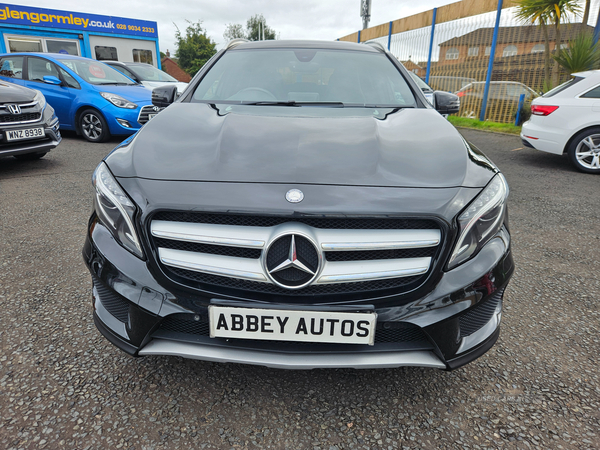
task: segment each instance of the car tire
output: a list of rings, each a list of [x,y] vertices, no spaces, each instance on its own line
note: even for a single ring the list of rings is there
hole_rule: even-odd
[[[19,155],[13,155],[16,159],[21,160],[34,160],[39,159],[43,157],[48,153],[46,152],[40,152],[38,153],[34,153]]]
[[[78,123],[80,131],[84,138],[90,142],[97,143],[103,142],[110,138],[110,132],[108,128],[108,125],[101,113],[94,109],[86,109],[80,113]]]
[[[598,174],[600,171],[600,127],[593,127],[577,134],[572,140],[567,151],[572,164],[581,172]]]

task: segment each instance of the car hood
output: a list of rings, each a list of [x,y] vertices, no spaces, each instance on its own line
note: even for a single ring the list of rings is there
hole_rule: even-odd
[[[20,86],[12,83],[0,81],[0,103],[21,103],[31,101],[35,97],[36,93],[35,91]]]
[[[151,90],[158,87],[169,86],[176,86],[178,94],[180,94],[186,89],[188,85],[187,83],[179,82],[144,81],[140,82],[145,86]]]
[[[136,103],[145,102],[151,103],[151,92],[147,88],[142,85],[123,86],[113,85],[93,85],[93,88],[100,92],[106,92],[116,94],[128,100]]]
[[[484,187],[497,170],[486,157],[468,144],[451,124],[433,109],[416,108],[398,109],[337,108],[209,105],[196,103],[175,103],[160,113],[133,138],[108,156],[107,162],[116,177],[136,177],[157,180],[253,183],[312,184],[396,187]]]

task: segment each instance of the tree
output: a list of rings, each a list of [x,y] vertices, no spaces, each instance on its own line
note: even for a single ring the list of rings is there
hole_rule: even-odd
[[[182,36],[179,28],[175,25],[177,29],[176,35],[177,47],[175,55],[178,59],[178,65],[190,75],[193,77],[202,67],[216,52],[216,44],[211,38],[206,35],[206,31],[202,27],[202,21],[194,23],[187,21],[188,25],[185,36]]]
[[[586,0],[586,1],[583,14],[582,23],[585,25],[587,25],[589,19],[589,15],[591,3],[591,0]]]
[[[555,52],[560,51],[561,37],[561,32],[560,28],[561,20],[569,13],[577,15],[582,11],[577,0],[522,0],[518,2],[516,17],[532,24],[538,24],[542,26],[545,42],[545,85],[548,85],[549,79],[550,54],[547,27],[548,23],[554,25],[556,47]],[[558,84],[558,63],[554,63],[551,82],[554,87]]]
[[[265,40],[272,40],[276,39],[276,31],[267,26],[265,17],[261,14],[257,14],[248,19],[245,30],[241,24],[228,24],[223,36],[228,41],[238,38],[244,38],[253,41],[263,40],[263,35]]]
[[[594,45],[592,34],[584,30],[572,41],[569,44],[568,48],[560,50],[557,55],[552,56],[559,65],[565,69],[570,73],[573,73],[596,69],[600,61],[600,49],[597,43]]]
[[[276,34],[274,30],[266,25],[266,20],[262,14],[257,14],[248,19],[246,27],[247,31],[247,37],[250,41],[254,41],[263,40],[263,35],[265,40],[272,40],[276,39]]]
[[[223,35],[226,41],[230,41],[234,39],[241,38],[246,38],[246,34],[241,24],[228,24],[225,31]]]

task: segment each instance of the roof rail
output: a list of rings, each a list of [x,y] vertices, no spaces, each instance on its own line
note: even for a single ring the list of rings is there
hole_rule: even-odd
[[[241,43],[250,42],[248,39],[242,38],[237,38],[228,42],[225,48],[227,50],[233,48]]]
[[[369,45],[382,52],[385,53],[387,50],[381,43],[374,40],[368,40],[370,41],[365,41],[363,44]]]

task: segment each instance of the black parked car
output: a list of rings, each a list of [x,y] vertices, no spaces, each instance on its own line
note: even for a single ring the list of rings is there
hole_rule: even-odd
[[[42,157],[61,142],[61,136],[59,130],[59,122],[52,107],[46,103],[44,96],[41,92],[13,84],[0,81],[0,156],[13,156],[19,159],[37,159]]]
[[[203,360],[255,364],[284,368],[346,367],[363,368],[414,366],[454,369],[484,354],[498,338],[504,290],[513,272],[506,204],[509,189],[498,169],[431,106],[403,66],[381,46],[339,42],[285,41],[244,42],[237,40],[216,54],[193,79],[188,90],[176,100],[176,88],[155,88],[152,99],[157,107],[169,106],[105,158],[94,172],[95,204],[82,254],[92,275],[94,320],[102,335],[130,355],[176,355]],[[444,113],[456,112],[446,96],[436,94],[436,107]]]

